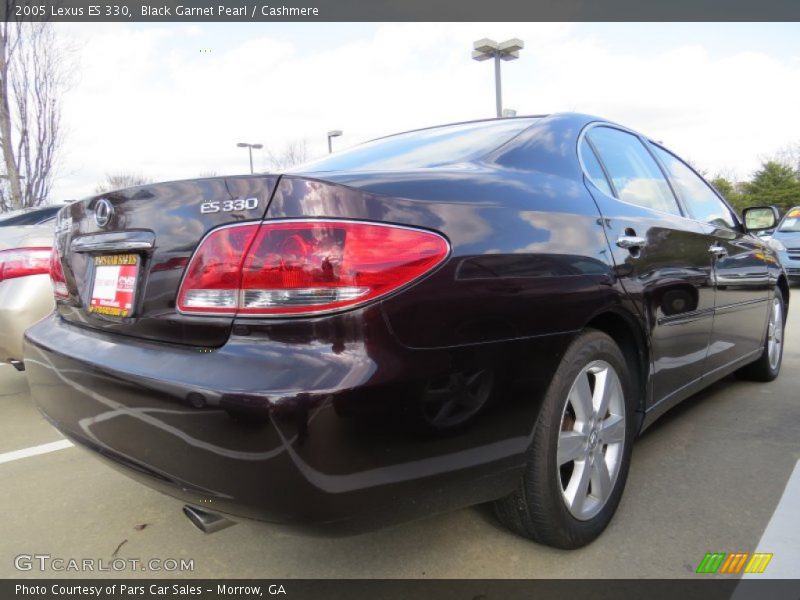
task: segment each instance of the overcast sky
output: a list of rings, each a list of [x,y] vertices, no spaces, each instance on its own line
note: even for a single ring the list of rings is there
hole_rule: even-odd
[[[234,174],[248,171],[246,150],[236,148],[237,141],[259,142],[278,151],[287,141],[306,139],[311,157],[327,152],[325,131],[342,128],[344,136],[333,141],[340,148],[388,133],[440,123],[495,116],[492,63],[477,63],[469,58],[474,39],[520,37],[526,44],[519,60],[503,64],[504,105],[526,115],[577,110],[615,120],[659,140],[700,168],[747,178],[762,158],[800,139],[800,26],[796,24],[296,24],[106,24],[57,24],[58,29],[75,45],[75,80],[63,106],[67,137],[54,201],[89,196],[106,173],[135,172],[156,180],[187,178],[203,173]],[[255,152],[256,170],[268,168],[262,152]]]

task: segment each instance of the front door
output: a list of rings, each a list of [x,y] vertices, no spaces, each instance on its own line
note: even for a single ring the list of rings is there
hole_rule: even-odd
[[[708,251],[713,258],[716,290],[714,323],[705,370],[712,373],[756,356],[762,349],[768,316],[770,284],[766,260],[769,256],[762,241],[744,232],[735,214],[708,184],[684,162],[661,147],[653,145],[654,153],[666,169],[676,190],[691,216],[703,227],[710,241]]]

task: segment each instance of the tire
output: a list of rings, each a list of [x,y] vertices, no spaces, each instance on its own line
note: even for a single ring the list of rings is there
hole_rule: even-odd
[[[767,382],[772,381],[778,377],[782,363],[784,334],[786,315],[785,301],[781,290],[776,287],[770,308],[769,319],[762,353],[757,360],[736,371],[736,375],[742,379],[761,382]]]
[[[508,496],[495,502],[495,512],[499,520],[512,531],[538,542],[563,549],[575,549],[590,543],[602,533],[615,513],[625,486],[635,434],[636,389],[625,359],[616,343],[607,334],[588,328],[568,348],[548,388],[535,426],[523,476],[516,490]],[[606,388],[611,392],[605,419],[593,420],[598,404],[592,394]],[[585,495],[579,494],[584,473],[588,475]],[[601,477],[602,465],[606,467],[608,479]],[[570,456],[577,458],[557,464]],[[568,497],[572,498],[572,505],[568,506]]]

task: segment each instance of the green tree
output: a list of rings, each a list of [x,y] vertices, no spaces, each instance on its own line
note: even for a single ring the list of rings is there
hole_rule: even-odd
[[[793,167],[777,161],[771,160],[763,163],[760,169],[754,173],[752,180],[743,184],[743,190],[747,198],[748,205],[777,205],[781,211],[785,212],[792,207],[800,205],[800,177]]]

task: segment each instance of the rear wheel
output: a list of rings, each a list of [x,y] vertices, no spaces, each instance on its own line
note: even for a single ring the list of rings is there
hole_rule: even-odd
[[[627,476],[634,433],[635,390],[624,358],[619,348],[610,337],[599,331],[587,330],[576,339],[565,354],[548,389],[536,424],[524,474],[516,491],[495,503],[496,513],[501,522],[517,533],[542,543],[561,548],[577,548],[594,540],[608,525],[619,503]]]
[[[785,305],[783,295],[780,289],[776,287],[774,296],[771,304],[768,324],[762,353],[756,361],[740,369],[736,373],[740,378],[754,381],[767,382],[774,380],[779,374],[782,361],[785,323]]]

